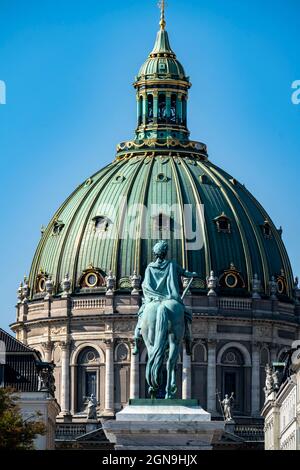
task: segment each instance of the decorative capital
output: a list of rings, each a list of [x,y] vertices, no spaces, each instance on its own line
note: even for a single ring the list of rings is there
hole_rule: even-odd
[[[46,342],[42,342],[41,345],[42,346],[44,350],[48,352],[52,350],[53,344],[53,342],[51,341],[44,341]]]
[[[70,347],[71,343],[71,341],[69,340],[64,340],[66,341],[61,341],[59,344],[62,351],[63,352],[68,351]]]

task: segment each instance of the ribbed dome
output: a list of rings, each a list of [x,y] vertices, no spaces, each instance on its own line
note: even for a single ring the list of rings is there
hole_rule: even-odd
[[[153,49],[145,63],[142,66],[139,71],[137,79],[139,79],[144,76],[149,76],[158,75],[162,77],[165,76],[169,76],[169,78],[178,79],[185,79],[185,72],[183,67],[177,59],[175,54],[171,48],[169,40],[167,31],[163,30],[159,30],[157,34],[156,41]]]
[[[139,203],[149,207],[153,204],[180,204],[204,204],[203,247],[195,251],[186,251],[184,241],[186,237],[185,228],[182,229],[182,239],[169,241],[171,257],[190,270],[200,273],[200,279],[195,286],[201,291],[206,289],[205,280],[211,269],[221,278],[230,269],[237,272],[241,282],[236,286],[224,286],[223,293],[233,295],[248,295],[251,289],[251,280],[256,272],[262,283],[263,290],[268,296],[270,279],[281,277],[286,285],[285,293],[291,298],[293,278],[289,260],[280,234],[265,211],[246,188],[225,172],[209,162],[187,156],[139,156],[115,161],[97,173],[76,189],[58,210],[43,234],[33,261],[29,281],[34,296],[36,281],[41,272],[51,275],[58,291],[62,280],[69,272],[73,292],[80,288],[79,282],[84,271],[91,265],[106,275],[111,269],[117,280],[117,287],[126,286],[126,282],[135,270],[141,275],[152,258],[151,250],[155,240],[141,239],[139,229],[137,240],[113,238],[112,234],[116,228],[116,216],[107,210],[107,204],[112,204],[121,216],[125,215],[125,227],[133,218],[125,212],[125,206],[120,202],[122,198],[127,198],[128,206]],[[106,220],[105,230],[95,228],[98,220]],[[139,212],[133,226],[140,227],[143,213]],[[155,221],[149,213],[145,218],[148,229]]]

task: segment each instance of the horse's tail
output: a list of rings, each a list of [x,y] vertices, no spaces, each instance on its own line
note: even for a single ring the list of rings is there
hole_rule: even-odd
[[[156,324],[155,331],[155,341],[148,359],[146,370],[146,378],[148,383],[154,390],[158,390],[160,374],[164,359],[166,342],[168,333],[168,314],[167,309],[164,305],[160,305],[157,310]]]

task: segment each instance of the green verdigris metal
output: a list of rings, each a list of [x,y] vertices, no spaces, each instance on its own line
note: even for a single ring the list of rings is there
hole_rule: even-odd
[[[136,340],[142,335],[148,354],[148,359],[146,369],[146,378],[149,388],[148,388],[151,398],[155,398],[158,390],[162,383],[162,371],[165,354],[168,349],[167,372],[166,399],[174,398],[177,391],[176,382],[176,368],[180,346],[184,337],[188,346],[191,341],[191,331],[189,327],[191,320],[190,313],[186,310],[179,292],[179,278],[183,276],[191,278],[198,275],[182,269],[175,260],[165,260],[169,245],[164,241],[159,241],[152,250],[157,260],[148,265],[142,286],[144,297],[142,306],[139,312],[139,318],[135,333]],[[190,346],[186,351],[190,353]]]

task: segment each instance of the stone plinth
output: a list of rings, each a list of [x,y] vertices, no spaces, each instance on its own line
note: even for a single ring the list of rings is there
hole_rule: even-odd
[[[115,444],[115,450],[211,450],[213,443],[220,439],[224,430],[224,423],[220,421],[211,421],[211,415],[198,405],[196,400],[131,400],[129,404],[123,410],[116,414],[116,420],[107,421],[103,423],[103,428],[107,438]]]

